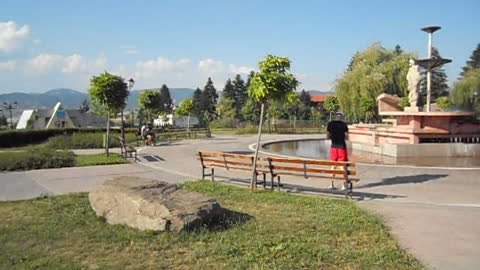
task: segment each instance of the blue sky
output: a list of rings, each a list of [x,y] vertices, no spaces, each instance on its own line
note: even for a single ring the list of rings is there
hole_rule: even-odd
[[[453,63],[444,66],[451,84],[455,80],[462,66],[480,41],[480,25],[478,21],[479,1],[324,1],[134,1],[40,1],[2,0],[0,11],[0,93],[17,91],[40,92],[54,88],[70,88],[86,91],[91,76],[106,70],[137,81],[135,88],[159,87],[164,83],[171,87],[203,87],[208,77],[212,77],[217,88],[222,89],[226,79],[237,73],[245,74],[269,53],[289,57],[292,61],[292,70],[302,83],[300,89],[332,90],[337,77],[341,75],[353,54],[377,41],[389,49],[399,43],[404,50],[416,52],[420,57],[426,57],[427,35],[419,29],[426,25],[439,25],[443,28],[434,34],[434,45],[438,47],[442,56],[453,59]]]

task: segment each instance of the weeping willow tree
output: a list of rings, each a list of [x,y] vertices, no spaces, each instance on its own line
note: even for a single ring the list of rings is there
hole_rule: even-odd
[[[401,97],[408,96],[407,83],[406,77],[409,67],[409,59],[415,56],[410,53],[396,53],[395,50],[390,50],[383,47],[378,43],[374,43],[365,50],[354,55],[348,69],[341,78],[336,81],[336,95],[339,102],[340,108],[344,113],[347,120],[355,122],[365,118],[365,114],[371,117],[377,117],[377,108],[376,101],[374,106],[368,106],[367,112],[364,100],[375,101],[378,96],[383,93],[387,93]]]
[[[480,68],[475,68],[477,69],[472,69],[465,73],[463,78],[459,81],[454,84],[453,89],[451,96],[453,103],[457,106],[462,109],[470,110],[474,109],[478,113],[480,113]]]

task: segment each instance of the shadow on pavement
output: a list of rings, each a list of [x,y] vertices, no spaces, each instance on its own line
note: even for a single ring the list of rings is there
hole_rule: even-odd
[[[443,178],[449,176],[446,174],[420,174],[422,175],[401,176],[397,176],[389,178],[382,179],[382,181],[381,182],[371,183],[365,185],[361,185],[356,187],[358,189],[375,187],[380,186],[396,185],[403,184],[409,184],[413,183],[416,184],[438,179]]]
[[[141,155],[143,156],[138,156],[141,157],[147,161],[148,162],[157,162],[164,161],[166,160],[156,155]]]
[[[301,185],[296,185],[288,183],[282,183],[281,185],[282,189],[290,193],[304,193],[320,195],[324,195],[338,197],[344,197],[345,193],[340,190],[332,190],[312,187]],[[356,187],[354,186],[352,195],[353,199],[358,201],[378,199],[407,198],[407,196],[400,195],[388,194],[365,192],[361,192],[355,191]],[[243,185],[250,185],[250,180],[248,179],[233,178],[222,176],[217,176],[216,174],[215,178],[220,178],[225,180],[226,182]],[[266,185],[266,189],[268,190],[271,188],[270,181],[267,180]],[[258,179],[257,185],[262,186],[264,181]],[[274,190],[278,189],[276,182],[274,185]]]

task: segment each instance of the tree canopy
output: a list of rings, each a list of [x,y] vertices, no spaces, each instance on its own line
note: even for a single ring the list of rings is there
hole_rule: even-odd
[[[163,84],[160,90],[160,96],[161,102],[159,110],[160,112],[168,114],[172,113],[173,108],[174,106],[173,101],[170,94],[169,88],[164,84]]]
[[[268,99],[282,99],[286,97],[295,90],[299,83],[293,74],[289,73],[290,69],[290,60],[285,57],[280,57],[271,55],[267,55],[265,59],[259,63],[260,72],[255,73],[251,80],[248,91],[250,97],[259,102],[264,102]]]
[[[442,67],[437,67],[431,70],[431,98],[432,102],[435,102],[437,98],[444,96],[448,96],[449,94],[447,80],[447,75]],[[421,76],[420,88],[421,98],[420,105],[426,102],[427,88],[427,70],[421,70]],[[433,47],[432,50],[432,58],[440,60],[441,56],[437,48]]]
[[[475,111],[480,112],[479,96],[480,94],[480,68],[469,70],[462,79],[454,84],[452,94],[452,100],[454,104],[462,108],[467,109],[475,109]]]
[[[98,76],[93,76],[90,82],[90,87],[88,91],[92,105],[93,105],[93,109],[97,114],[102,115],[106,114],[108,111],[113,112],[118,111],[124,108],[126,104],[126,100],[129,94],[127,85],[122,77],[108,73],[109,72],[105,72]]]
[[[336,94],[340,107],[348,120],[357,121],[361,119],[365,116],[360,104],[362,97],[366,100],[375,100],[383,92],[401,97],[408,95],[407,82],[406,76],[409,68],[409,59],[413,58],[413,54],[402,52],[399,47],[395,50],[390,50],[383,47],[378,43],[374,43],[365,50],[357,53],[352,59],[351,65],[336,83]],[[376,103],[374,111],[376,114]]]
[[[138,103],[140,108],[144,110],[147,114],[148,119],[151,120],[153,116],[153,115],[157,114],[161,112],[162,102],[161,95],[159,94],[161,93],[156,90],[143,90],[138,97]]]
[[[477,46],[477,47],[472,53],[472,54],[464,67],[462,67],[462,71],[460,74],[461,78],[465,76],[468,71],[472,69],[476,69],[480,68],[480,42]]]

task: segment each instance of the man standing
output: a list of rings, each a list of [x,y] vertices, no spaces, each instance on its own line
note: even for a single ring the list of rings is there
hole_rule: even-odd
[[[346,142],[345,141],[348,137],[348,128],[347,124],[343,120],[343,113],[337,112],[334,120],[328,123],[327,130],[327,139],[331,139],[331,144],[330,155],[332,161],[344,161],[344,162],[348,161]],[[333,180],[329,188],[331,189],[335,189],[334,182],[333,184]],[[341,189],[343,190],[346,188],[344,184]]]

